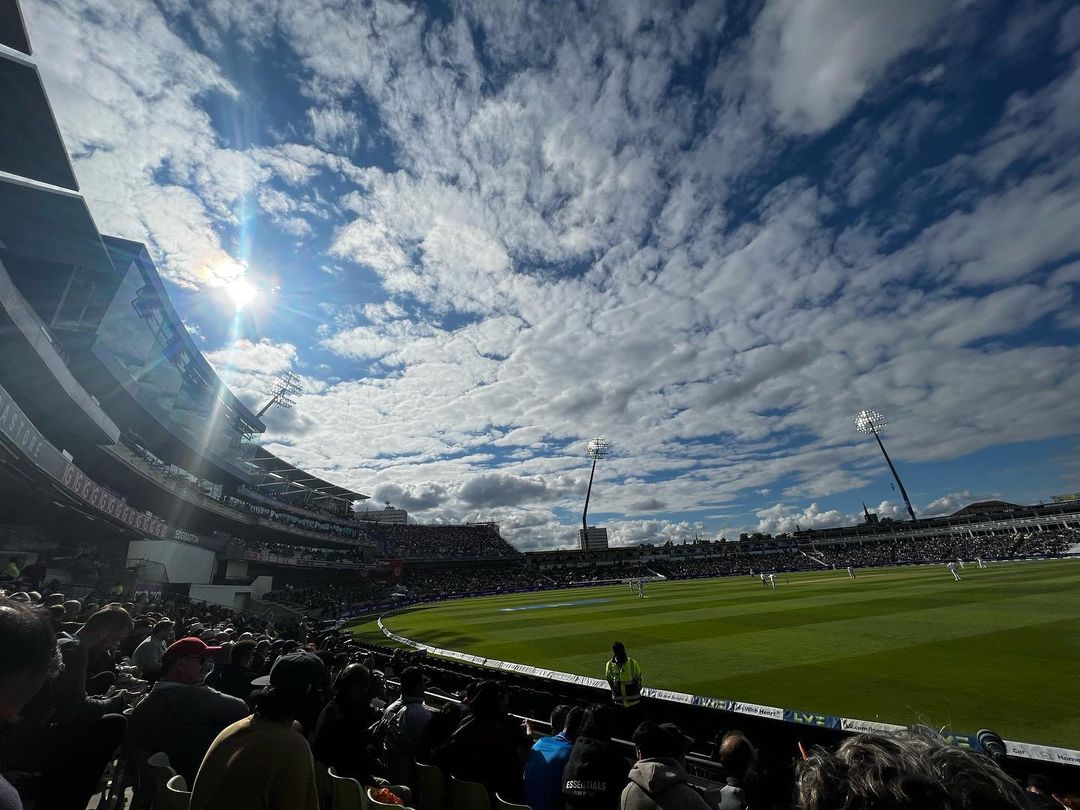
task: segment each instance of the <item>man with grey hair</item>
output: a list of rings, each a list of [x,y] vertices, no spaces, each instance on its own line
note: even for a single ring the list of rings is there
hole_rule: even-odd
[[[938,736],[917,732],[901,732],[893,736],[856,735],[846,739],[833,753],[817,746],[798,767],[794,805],[802,810],[916,810],[1014,810],[1028,807],[1023,791],[990,758],[952,746]]]
[[[173,639],[174,622],[168,619],[162,619],[155,624],[150,635],[140,642],[133,652],[130,659],[131,665],[139,668],[142,677],[161,674],[162,662],[166,650]]]

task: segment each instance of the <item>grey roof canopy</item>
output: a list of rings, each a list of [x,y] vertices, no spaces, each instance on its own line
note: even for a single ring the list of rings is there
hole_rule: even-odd
[[[245,457],[243,462],[261,472],[261,479],[255,486],[278,495],[293,495],[310,492],[312,501],[324,501],[329,499],[347,501],[366,500],[367,496],[328,482],[284,460],[259,445],[254,445],[250,456]]]
[[[31,63],[22,61],[10,55],[3,55],[0,59],[0,134],[0,171],[72,190],[79,190],[71,163],[46,96],[37,68]],[[0,0],[1,7],[8,0]]]
[[[0,44],[29,55],[32,51],[25,25],[17,0],[0,0]]]

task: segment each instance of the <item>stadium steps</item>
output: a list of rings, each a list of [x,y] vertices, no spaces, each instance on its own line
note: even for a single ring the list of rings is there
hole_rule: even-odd
[[[310,618],[317,618],[320,611],[313,609],[306,609],[300,606],[291,604],[250,598],[248,602],[248,607],[244,610],[264,617],[268,610],[275,620],[285,618],[291,619]]]

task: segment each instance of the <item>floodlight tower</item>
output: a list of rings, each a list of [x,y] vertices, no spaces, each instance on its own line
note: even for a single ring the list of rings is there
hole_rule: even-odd
[[[875,437],[902,496],[911,519],[916,521],[916,516],[904,486],[893,464],[884,447],[879,434],[887,425],[884,415],[874,409],[867,409],[860,412],[855,418],[856,428],[861,432]]]
[[[299,376],[291,370],[286,370],[278,377],[273,390],[271,398],[255,416],[260,419],[268,409],[276,405],[284,409],[291,409],[295,404],[294,397],[299,395],[302,390]]]
[[[582,537],[588,537],[587,514],[595,470],[598,461],[608,456],[610,451],[610,444],[604,439],[600,437],[595,437],[588,442],[587,447],[587,454],[592,460],[592,466],[582,518],[583,533]]]

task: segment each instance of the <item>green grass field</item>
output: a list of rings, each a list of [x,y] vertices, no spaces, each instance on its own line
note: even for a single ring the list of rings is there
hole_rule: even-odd
[[[643,667],[647,686],[829,714],[908,725],[917,722],[971,732],[988,725],[1009,739],[1080,749],[1080,559],[1031,563],[993,563],[983,571],[969,564],[956,584],[943,566],[865,570],[852,582],[842,570],[780,575],[775,593],[749,577],[650,583],[643,601],[622,585],[451,601],[389,616],[385,626],[402,636],[439,647],[600,678],[612,639],[621,639]],[[360,637],[385,641],[373,621],[354,628]],[[549,606],[579,600],[603,600],[580,605]]]

